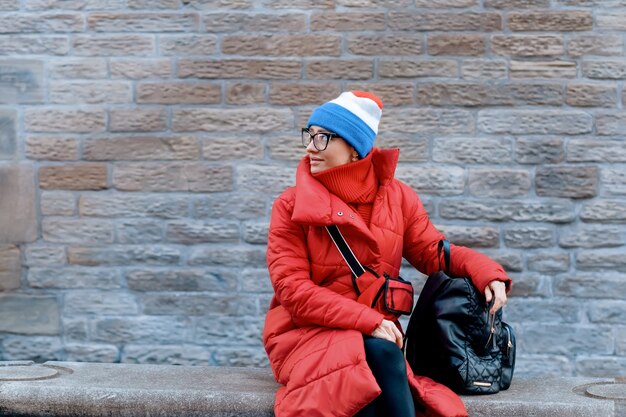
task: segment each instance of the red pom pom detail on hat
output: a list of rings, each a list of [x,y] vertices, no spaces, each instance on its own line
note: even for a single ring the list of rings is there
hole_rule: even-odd
[[[383,103],[381,99],[376,95],[372,93],[363,91],[352,91],[352,92],[355,96],[364,98],[368,98],[374,101],[378,106],[382,111],[383,105]]]

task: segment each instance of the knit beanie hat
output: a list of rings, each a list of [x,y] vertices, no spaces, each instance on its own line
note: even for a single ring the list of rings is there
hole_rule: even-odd
[[[381,99],[372,93],[360,91],[343,92],[339,97],[316,108],[311,115],[307,124],[307,128],[313,125],[319,126],[335,133],[355,148],[361,159],[369,153],[373,146],[382,112],[383,103]]]

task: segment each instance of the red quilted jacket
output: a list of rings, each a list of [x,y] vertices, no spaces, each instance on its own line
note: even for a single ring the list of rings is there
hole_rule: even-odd
[[[403,256],[422,273],[429,274],[438,270],[437,243],[444,237],[430,222],[422,204],[413,189],[393,178],[400,151],[373,148],[372,162],[380,185],[372,210],[369,228],[356,212],[311,176],[308,156],[302,159],[297,170],[296,185],[283,192],[275,202],[272,211],[267,254],[267,262],[275,294],[266,317],[264,332],[264,343],[276,380],[283,386],[277,391],[274,409],[277,417],[352,416],[379,395],[381,391],[366,362],[361,334],[371,334],[383,319],[382,313],[357,302],[350,271],[323,226],[337,224],[361,263],[382,274],[398,276]],[[413,396],[427,408],[424,416],[459,417],[468,415],[461,399],[449,389],[425,377],[413,375],[407,365],[407,375]],[[470,276],[480,291],[492,280],[510,281],[502,267],[487,257],[465,247],[453,246],[452,275]]]

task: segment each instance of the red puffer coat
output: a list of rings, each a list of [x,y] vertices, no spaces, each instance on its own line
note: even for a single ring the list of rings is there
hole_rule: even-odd
[[[373,148],[372,161],[380,186],[372,209],[370,227],[344,202],[330,192],[311,175],[308,157],[303,158],[297,170],[295,187],[288,188],[275,202],[272,211],[267,254],[267,262],[275,294],[266,317],[264,332],[264,343],[276,380],[283,385],[277,392],[274,409],[276,417],[351,417],[379,395],[381,391],[365,360],[362,334],[371,334],[381,323],[383,316],[380,312],[357,302],[349,269],[323,226],[336,224],[362,264],[369,266],[381,275],[385,272],[392,276],[398,276],[403,256],[422,273],[429,274],[438,270],[437,243],[444,237],[430,222],[422,204],[413,189],[393,178],[400,151]],[[425,377],[413,375],[407,365],[408,380],[414,397],[427,408],[425,416],[459,417],[468,415],[459,396],[445,387]],[[481,291],[492,280],[509,280],[501,266],[487,257],[467,248],[453,246],[452,275],[470,276]]]

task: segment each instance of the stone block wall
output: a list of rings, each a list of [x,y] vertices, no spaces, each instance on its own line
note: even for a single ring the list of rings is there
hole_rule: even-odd
[[[0,359],[15,359],[264,366],[268,363],[260,342],[263,319],[272,291],[265,265],[265,247],[272,200],[294,181],[294,169],[303,153],[298,133],[314,106],[352,88],[376,91],[386,102],[378,144],[403,150],[397,176],[421,194],[435,224],[454,242],[476,248],[501,262],[516,281],[505,316],[517,329],[519,341],[518,374],[611,375],[626,373],[626,88],[626,1],[562,0],[104,0],[0,0],[0,318]],[[403,273],[420,285],[425,278],[406,266]]]

